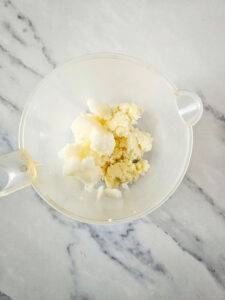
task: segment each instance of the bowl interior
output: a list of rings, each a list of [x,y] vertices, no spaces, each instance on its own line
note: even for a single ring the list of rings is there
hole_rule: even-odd
[[[171,85],[158,73],[149,67],[132,59],[117,55],[101,55],[99,56],[92,56],[70,62],[54,70],[51,74],[44,78],[34,93],[23,115],[20,133],[20,147],[26,148],[34,160],[42,164],[38,169],[38,178],[34,186],[37,191],[46,201],[57,209],[71,217],[88,222],[97,222],[101,223],[125,220],[145,213],[156,207],[171,194],[183,176],[190,156],[191,146],[191,129],[186,126],[178,114],[175,92]],[[74,142],[70,127],[72,121],[82,112],[87,111],[87,101],[89,97],[115,105],[124,102],[132,102],[141,106],[144,110],[143,116],[139,123],[139,127],[143,130],[149,131],[153,137],[153,149],[145,157],[150,161],[150,170],[135,183],[131,185],[129,190],[124,190],[122,199],[96,200],[96,192],[88,192],[84,190],[83,184],[72,177],[62,177],[62,161],[58,158],[57,153],[65,144]]]

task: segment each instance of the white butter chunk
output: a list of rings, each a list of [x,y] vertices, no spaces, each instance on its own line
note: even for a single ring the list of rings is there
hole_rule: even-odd
[[[102,155],[111,155],[114,149],[115,145],[115,140],[113,134],[105,130],[99,130],[95,128],[94,128],[91,133],[90,139],[91,141],[91,149]]]
[[[63,170],[63,175],[66,176],[74,176],[84,183],[86,185],[91,187],[101,180],[103,173],[100,167],[95,165],[94,158],[92,157],[88,157],[84,159],[81,162],[78,158],[74,157],[70,157],[64,161]]]
[[[89,110],[95,115],[103,119],[108,120],[111,118],[112,114],[112,110],[109,104],[97,101],[93,99],[89,99],[87,103],[88,105]]]
[[[81,114],[75,119],[71,126],[71,129],[73,133],[76,140],[88,140],[93,129],[100,130],[101,128],[101,124],[97,121],[95,116],[94,115],[86,114]]]
[[[71,129],[75,137],[78,142],[82,141],[86,141],[90,142],[90,145],[91,149],[102,155],[111,155],[114,149],[115,145],[115,140],[113,134],[104,128],[98,121],[94,115],[86,114],[81,114],[72,124]]]
[[[103,197],[112,198],[121,198],[122,194],[120,190],[117,189],[105,188],[102,186],[101,185],[98,189],[97,194],[97,198],[99,199]]]

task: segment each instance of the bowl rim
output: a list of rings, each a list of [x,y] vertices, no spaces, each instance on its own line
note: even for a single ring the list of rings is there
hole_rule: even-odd
[[[187,152],[183,169],[178,178],[175,184],[159,202],[155,205],[140,212],[124,218],[115,219],[111,219],[97,220],[80,216],[64,208],[53,200],[49,196],[45,195],[38,190],[38,187],[32,184],[32,186],[37,194],[48,204],[60,213],[74,220],[90,224],[101,225],[108,225],[124,223],[133,221],[139,218],[147,215],[153,212],[168,200],[174,193],[178,187],[181,183],[185,175],[190,162],[192,152],[193,144],[193,131],[192,127],[184,123],[185,126],[187,126],[188,133],[189,145]],[[119,53],[113,53],[109,52],[107,53],[98,53],[83,55],[76,58],[70,60],[65,63],[58,66],[45,76],[41,80],[33,91],[28,98],[23,110],[20,121],[19,128],[18,137],[18,141],[19,149],[24,149],[24,133],[26,121],[26,118],[29,112],[29,109],[32,103],[32,98],[41,87],[46,84],[49,79],[53,76],[57,74],[57,72],[62,70],[71,64],[79,63],[83,61],[98,59],[109,59],[124,60],[132,62],[149,69],[157,74],[164,79],[167,84],[173,91],[176,96],[178,94],[178,90],[174,83],[173,83],[163,74],[141,59]]]

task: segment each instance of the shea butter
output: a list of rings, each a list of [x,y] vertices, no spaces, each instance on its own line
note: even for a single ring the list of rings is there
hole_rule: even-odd
[[[127,189],[129,184],[137,180],[139,176],[145,174],[149,168],[149,162],[143,158],[144,153],[150,151],[152,147],[152,137],[148,132],[144,132],[137,128],[137,123],[143,111],[140,107],[132,103],[123,103],[111,108],[109,104],[88,99],[88,107],[91,113],[82,113],[72,123],[71,127],[75,140],[74,144],[68,144],[59,152],[59,156],[63,161],[63,176],[73,176],[81,181],[89,189],[93,187],[102,180],[106,185],[106,189],[102,186],[98,187],[97,197],[121,197],[121,191],[117,189],[120,187]]]

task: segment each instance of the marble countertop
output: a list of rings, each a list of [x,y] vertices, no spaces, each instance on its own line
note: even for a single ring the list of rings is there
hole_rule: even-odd
[[[32,189],[28,188],[0,199],[0,300],[50,300],[135,299],[198,300],[225,299],[225,166],[225,86],[224,82],[225,72],[225,4],[223,0],[207,1],[203,0],[195,1],[109,0],[71,0],[59,1],[0,0],[0,154],[6,153],[18,147],[17,142],[19,120],[27,98],[42,77],[58,65],[72,58],[91,53],[102,52],[118,52],[139,58],[149,63],[165,74],[181,89],[187,89],[200,93],[204,103],[204,113],[202,119],[194,128],[194,147],[191,162],[186,177],[172,198],[152,214],[131,223],[114,226],[93,226],[73,221],[59,214],[38,197]]]

